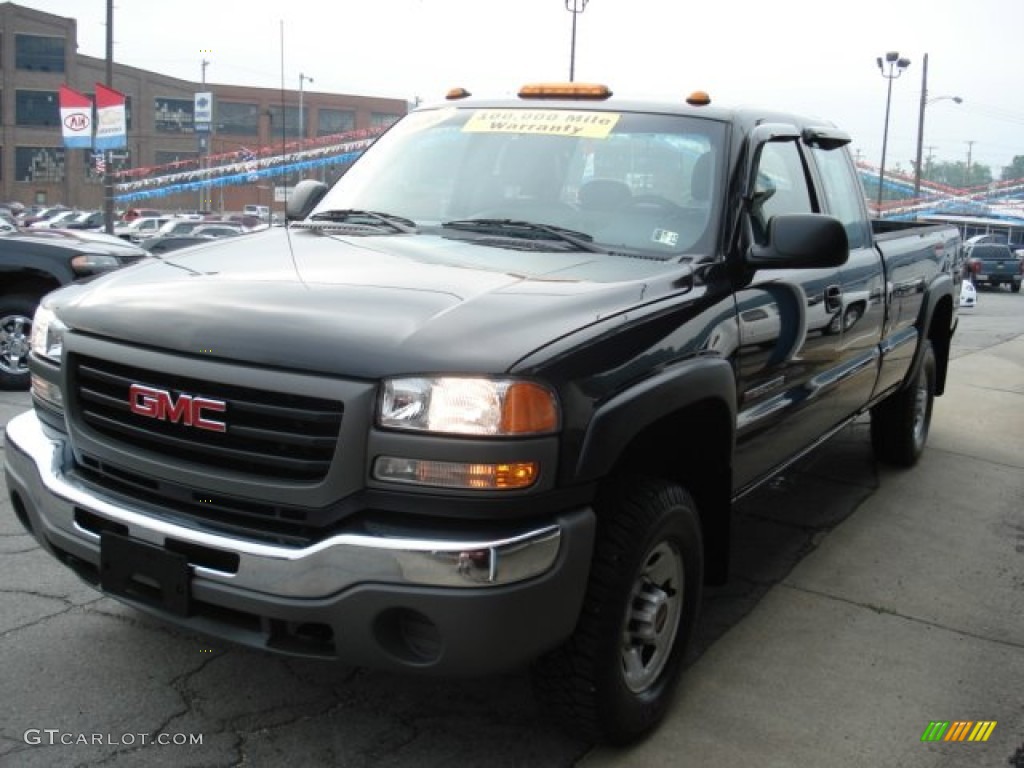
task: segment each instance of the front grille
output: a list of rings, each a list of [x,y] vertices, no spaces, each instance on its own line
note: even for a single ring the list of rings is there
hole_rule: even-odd
[[[341,402],[312,397],[236,386],[220,382],[209,382],[160,371],[147,370],[80,355],[70,355],[69,371],[74,399],[70,410],[75,419],[119,446],[145,450],[176,462],[233,471],[256,478],[309,482],[320,481],[326,476],[337,444],[343,411]],[[186,425],[187,419],[172,415],[166,418],[152,418],[132,412],[129,406],[129,388],[134,384],[168,392],[176,403],[184,394],[224,401],[226,409],[215,414],[216,420],[226,423],[226,431],[218,432]]]
[[[77,480],[99,491],[104,495],[123,498],[129,504],[146,503],[154,515],[176,524],[213,531],[224,535],[286,546],[308,546],[329,535],[332,528],[351,511],[352,502],[336,504],[324,509],[313,509],[263,502],[200,490],[184,484],[152,478],[84,453],[72,473]]]

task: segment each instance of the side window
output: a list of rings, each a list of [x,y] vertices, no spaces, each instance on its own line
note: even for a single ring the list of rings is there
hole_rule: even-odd
[[[852,166],[847,152],[841,148],[826,150],[815,148],[812,152],[818,167],[822,181],[827,212],[841,221],[846,230],[851,249],[867,247],[871,241],[869,227],[863,207],[864,192],[858,176]]]
[[[772,217],[781,214],[814,212],[808,188],[807,178],[799,149],[794,142],[774,142],[764,145],[759,161],[754,203],[752,211],[755,237],[762,241],[767,232],[767,226]]]

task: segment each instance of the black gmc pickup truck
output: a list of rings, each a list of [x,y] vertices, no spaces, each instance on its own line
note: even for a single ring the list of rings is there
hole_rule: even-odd
[[[530,664],[539,694],[568,726],[590,738],[623,744],[646,734],[664,716],[698,617],[703,584],[727,577],[731,503],[868,411],[878,458],[912,466],[925,446],[934,396],[943,393],[961,275],[960,240],[955,227],[872,227],[843,131],[796,115],[712,106],[702,93],[678,104],[618,101],[602,86],[524,87],[518,98],[485,102],[455,90],[445,103],[413,111],[382,136],[332,189],[307,181],[294,194],[291,226],[170,255],[49,295],[35,318],[31,363],[34,409],[7,426],[6,475],[15,513],[48,552],[105,593],[180,625],[268,651],[409,671],[476,675]]]

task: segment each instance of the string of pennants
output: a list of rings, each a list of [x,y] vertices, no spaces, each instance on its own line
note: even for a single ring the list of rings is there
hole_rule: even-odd
[[[240,152],[226,153],[218,158],[233,157],[235,161],[209,167],[167,173],[136,180],[114,184],[114,199],[120,203],[162,197],[186,192],[237,185],[333,165],[352,163],[384,129],[371,132],[373,137],[322,146],[295,152],[260,157],[255,152],[242,157]]]

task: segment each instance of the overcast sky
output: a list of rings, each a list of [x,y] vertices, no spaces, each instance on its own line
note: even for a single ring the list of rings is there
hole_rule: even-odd
[[[911,67],[893,82],[887,165],[911,170],[916,151],[924,53],[929,53],[928,96],[936,99],[926,110],[924,146],[937,162],[970,161],[989,165],[996,178],[1015,155],[1024,155],[1024,0],[804,0],[590,0],[576,22],[576,80],[607,83],[618,94],[680,101],[692,90],[705,89],[718,105],[765,105],[828,118],[853,135],[853,152],[877,165],[881,152],[887,85],[875,61],[890,50],[910,59]],[[345,0],[174,0],[118,0],[114,13],[115,61],[191,80],[199,80],[204,57],[208,82],[281,87],[283,38],[284,86],[297,90],[300,72],[313,78],[305,90],[436,101],[457,84],[483,96],[513,93],[522,82],[568,79],[573,15],[562,0]],[[21,0],[20,4],[78,20],[79,53],[104,58],[106,0]],[[961,96],[963,104],[936,97]],[[86,90],[92,83],[69,83]]]

